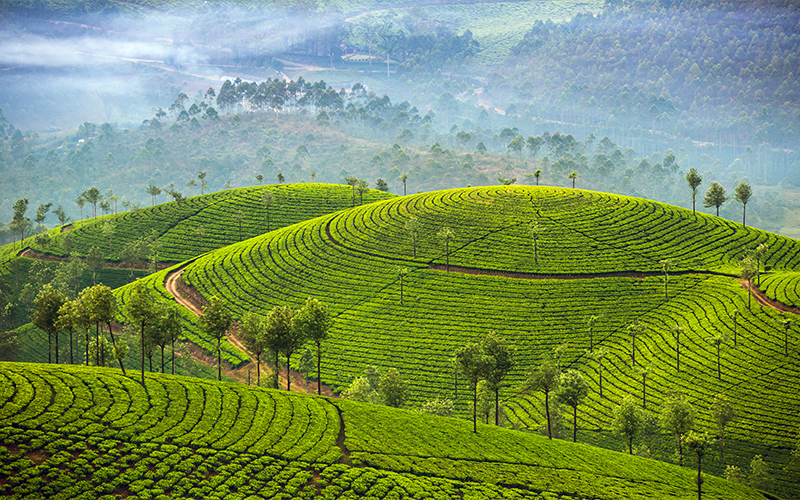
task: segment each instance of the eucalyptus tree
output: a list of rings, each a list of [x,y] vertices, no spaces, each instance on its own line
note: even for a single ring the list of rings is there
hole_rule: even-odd
[[[697,188],[701,185],[702,181],[702,175],[701,177],[693,166],[686,175],[686,180],[689,186],[692,190],[692,200],[693,214],[696,220],[696,202]]]
[[[208,183],[206,179],[207,173],[208,172],[202,171],[198,173],[197,178],[201,187],[201,195],[205,194],[204,193],[204,190],[208,188]]]
[[[239,241],[243,241],[242,234],[242,222],[245,218],[244,213],[240,210],[233,215],[234,220],[238,222],[239,236]]]
[[[116,232],[116,224],[110,220],[106,220],[102,226],[102,231],[105,237],[107,237],[109,242],[109,256],[111,259],[112,253],[113,255],[113,250],[112,246],[113,238]]]
[[[752,190],[749,184],[744,182],[740,182],[737,186],[734,191],[734,198],[738,201],[743,204],[743,226],[746,227],[746,206],[750,199],[752,195]]]
[[[676,354],[676,371],[680,373],[680,358],[681,336],[684,332],[685,334],[685,329],[679,325],[675,325],[671,330],[676,342],[676,348],[675,346]]]
[[[698,500],[702,500],[702,459],[712,445],[714,441],[707,433],[698,433],[691,431],[685,436],[684,441],[686,447],[695,452],[697,459],[697,481]]]
[[[555,398],[556,402],[570,406],[573,411],[573,442],[576,442],[577,434],[577,408],[581,401],[585,399],[588,395],[589,389],[588,385],[585,381],[582,374],[576,370],[570,369],[560,375],[560,379],[557,391],[555,393]]]
[[[646,327],[637,320],[635,320],[625,328],[632,341],[632,365],[636,366],[635,354],[636,348],[636,338],[645,332]]]
[[[514,366],[514,352],[504,339],[500,337],[493,331],[488,336],[483,339],[481,347],[487,360],[485,379],[490,389],[494,392],[495,414],[495,425],[499,427],[499,416],[500,412],[499,399],[499,391],[502,383],[507,377]]]
[[[560,371],[552,359],[547,359],[536,369],[529,373],[523,387],[523,392],[536,391],[540,391],[544,393],[548,434],[548,438],[552,440],[552,422],[550,408],[550,394],[554,392],[558,389],[560,380]]]
[[[726,333],[721,332],[718,332],[707,339],[707,340],[716,350],[718,380],[721,380],[721,350],[723,346],[729,339]]]
[[[358,177],[352,176],[348,176],[344,178],[347,185],[351,186],[352,190],[351,195],[352,193],[352,200],[351,204],[354,208],[355,204],[355,197],[356,187],[359,181]],[[405,187],[405,182],[404,185]]]
[[[602,347],[589,354],[591,357],[596,360],[598,364],[597,369],[599,384],[599,394],[600,398],[603,398],[603,360],[609,355],[609,351],[606,347]]]
[[[536,185],[537,186],[539,186],[539,180],[542,173],[542,169],[538,169],[534,171],[533,175],[535,179]]]
[[[356,187],[360,197],[360,205],[363,205],[363,195],[369,191],[368,186],[370,185],[369,184],[366,180],[362,179],[358,179],[358,181]]]
[[[316,344],[317,372],[317,389],[318,395],[321,395],[321,372],[322,342],[328,338],[330,329],[333,325],[334,321],[327,304],[316,299],[308,297],[304,305],[300,310],[296,312],[292,319],[292,323],[295,329],[299,330],[302,337]]]
[[[13,206],[13,214],[11,224],[13,227],[20,231],[20,236],[21,246],[24,242],[24,234],[26,229],[30,223],[30,218],[26,217],[25,214],[28,208],[29,202],[27,198],[21,198],[16,201]]]
[[[716,207],[716,216],[719,217],[719,207],[723,204],[730,198],[726,196],[726,191],[718,182],[712,182],[712,183],[704,198],[704,206],[707,208]]]
[[[647,381],[647,377],[653,373],[652,365],[641,365],[636,367],[636,373],[642,377],[642,406],[646,411],[646,395]]]
[[[756,248],[753,254],[756,260],[756,270],[757,284],[760,288],[760,272],[762,259],[767,253],[770,247],[765,243],[760,243]]]
[[[581,177],[581,174],[578,174],[574,169],[568,176],[568,177],[572,182],[572,188],[574,189],[575,187],[575,183],[577,178]]]
[[[257,368],[257,386],[260,386],[260,366],[262,357],[267,350],[265,339],[265,328],[264,319],[260,316],[251,311],[246,313],[239,327],[242,335],[242,340],[244,344],[256,360]]]
[[[419,220],[416,216],[411,216],[405,221],[404,228],[411,238],[412,242],[413,252],[414,259],[417,257],[417,239],[421,224]]]
[[[693,429],[695,420],[695,411],[693,406],[689,403],[684,395],[680,393],[674,393],[662,402],[662,409],[659,418],[659,420],[663,428],[674,436],[678,447],[679,457],[679,464],[683,466],[683,436],[688,432]]]
[[[450,246],[450,242],[454,239],[455,235],[454,231],[449,227],[443,227],[437,234],[438,238],[445,243],[446,249],[446,272],[450,273],[449,272],[449,258],[450,252],[449,248]]]
[[[152,184],[149,184],[146,189],[147,195],[148,193],[151,197],[151,206],[154,206],[157,202],[157,197],[161,194],[162,190],[156,186]]]
[[[401,182],[402,180],[404,191],[404,196],[408,195],[407,194],[407,187],[408,173],[403,173],[400,177]]]
[[[738,345],[737,344],[738,328],[738,319],[741,312],[740,309],[736,308],[733,313],[733,338],[734,346]]]
[[[216,353],[217,351],[218,376],[218,380],[221,380],[221,372],[222,368],[221,357],[221,341],[232,327],[233,323],[233,317],[226,311],[222,300],[213,295],[209,300],[209,304],[203,307],[203,314],[200,318],[203,331],[215,339],[217,342]]]
[[[171,372],[174,376],[175,370],[175,343],[181,336],[182,332],[182,328],[180,320],[180,313],[177,304],[171,303],[160,310],[161,315],[158,319],[158,324],[166,340],[170,344],[171,352]]]
[[[748,287],[747,294],[748,292],[748,309],[751,309],[752,291],[751,292],[753,278],[758,274],[759,265],[755,256],[750,252],[748,252],[741,261],[741,277],[747,281]]]
[[[55,335],[55,364],[59,363],[58,325],[59,311],[67,300],[63,293],[49,284],[45,284],[39,292],[34,300],[34,309],[31,319],[32,323],[47,334],[48,340],[48,363],[51,363],[52,350],[52,340]]]
[[[532,237],[534,244],[534,258],[535,264],[538,268],[538,239],[543,230],[538,221],[534,220],[529,223],[528,228],[529,235]]]
[[[658,262],[663,266],[664,279],[665,295],[665,299],[669,299],[668,288],[669,277],[668,272],[669,272],[669,268],[672,264],[672,261],[669,259],[665,259]]]
[[[142,280],[137,280],[131,287],[130,292],[124,304],[123,309],[126,316],[138,327],[139,331],[141,354],[141,385],[145,385],[144,373],[145,345],[147,341],[147,334],[146,329],[158,320],[157,312],[153,306],[156,301],[145,284]]]
[[[95,187],[92,187],[81,194],[82,198],[87,202],[92,205],[92,213],[93,217],[96,217],[96,209],[97,205],[103,198],[103,196],[99,189]]]
[[[89,289],[88,302],[85,304],[88,312],[90,321],[96,325],[96,329],[99,339],[99,324],[106,324],[116,358],[124,375],[126,375],[126,372],[123,361],[124,356],[121,352],[117,344],[112,329],[112,323],[116,318],[117,308],[116,303],[116,299],[111,289],[107,286],[102,284],[93,286]]]
[[[472,384],[473,394],[473,432],[477,434],[477,429],[478,383],[485,378],[488,367],[490,362],[479,344],[471,342],[460,348],[456,349],[453,360],[458,372],[468,381]]]
[[[631,395],[626,395],[618,407],[614,410],[614,419],[612,423],[612,428],[615,433],[625,438],[628,446],[629,454],[632,454],[632,444],[635,437],[641,433],[643,422],[642,410],[638,406]]]
[[[717,394],[714,399],[711,409],[712,415],[717,426],[720,449],[720,461],[724,463],[724,447],[725,427],[737,418],[737,413],[725,396],[721,394]]]
[[[592,315],[588,318],[587,323],[589,328],[590,346],[589,350],[592,352],[594,351],[593,342],[593,334],[594,328],[598,320],[600,319],[599,316]]]
[[[86,199],[83,195],[81,195],[76,199],[76,203],[79,207],[81,220],[83,220],[82,211],[82,210],[85,205],[87,200]]]
[[[67,331],[69,335],[70,349],[69,347],[70,360],[70,364],[74,364],[74,352],[73,333],[80,325],[78,304],[76,300],[69,300],[64,302],[58,310],[58,315],[55,326],[58,331]]]

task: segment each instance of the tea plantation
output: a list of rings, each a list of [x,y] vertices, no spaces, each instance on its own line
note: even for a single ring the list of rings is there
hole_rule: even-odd
[[[688,499],[696,496],[694,470],[512,430],[481,425],[476,435],[468,422],[351,402],[168,375],[148,374],[145,386],[113,369],[0,363],[0,495],[16,498],[121,498],[286,499],[292,498],[393,499],[416,498],[455,499],[513,498],[542,500],[563,499]],[[703,487],[705,499],[766,499],[759,491],[707,475]]]
[[[457,410],[468,412],[468,386],[463,381],[457,388],[450,359],[455,349],[495,331],[515,346],[517,364],[500,391],[508,422],[529,429],[541,428],[544,411],[540,396],[518,393],[527,373],[558,348],[561,366],[577,368],[590,380],[590,398],[578,408],[579,432],[595,440],[606,440],[614,409],[626,393],[642,399],[643,382],[640,367],[650,367],[646,384],[648,409],[657,409],[671,392],[683,392],[698,411],[698,428],[714,430],[710,404],[716,394],[725,393],[739,415],[726,431],[731,444],[724,461],[709,456],[710,467],[720,473],[730,463],[746,468],[753,455],[762,454],[773,469],[783,471],[790,459],[789,447],[800,424],[796,401],[798,390],[798,332],[793,328],[785,331],[780,321],[788,314],[751,302],[737,279],[743,254],[764,242],[770,249],[763,259],[775,277],[800,271],[800,242],[713,217],[654,202],[579,190],[506,186],[451,190],[396,198],[318,218],[201,256],[188,265],[183,279],[205,296],[221,296],[237,318],[251,310],[264,314],[275,305],[300,306],[309,295],[329,303],[337,319],[323,359],[323,381],[340,391],[369,365],[398,368],[411,387],[413,406],[433,397],[455,398]],[[603,398],[599,394],[600,378],[597,363],[587,352],[590,348],[607,347],[603,375]],[[637,320],[646,328],[635,340],[635,366],[627,326]],[[412,215],[420,221],[415,259],[412,236],[403,228]],[[444,226],[452,229],[449,260],[453,272],[446,272],[446,242],[437,236]],[[685,328],[680,340],[681,370],[677,370],[674,326]],[[730,337],[720,347],[719,368],[716,349],[709,340],[722,332]],[[398,265],[410,270],[404,281],[405,299],[401,306]],[[658,458],[676,460],[667,435]],[[665,259],[670,260],[666,299],[663,269]],[[536,246],[529,226],[533,220],[539,224]],[[783,474],[780,488],[797,489]],[[592,314],[600,318],[590,334],[588,320]]]

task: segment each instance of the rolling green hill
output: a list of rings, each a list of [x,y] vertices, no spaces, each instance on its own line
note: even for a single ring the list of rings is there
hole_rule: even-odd
[[[165,375],[148,375],[145,387],[111,369],[2,363],[0,369],[0,495],[18,498],[213,498],[224,499],[354,498],[391,499],[416,498],[455,499],[464,498],[575,499],[689,499],[695,497],[695,471],[647,459],[483,425],[475,435],[467,422],[352,402]],[[757,499],[766,497],[756,490],[706,475],[703,487],[705,499]]]
[[[337,318],[323,363],[323,381],[341,390],[369,364],[398,368],[411,384],[414,405],[433,397],[456,397],[451,360],[455,348],[495,331],[516,346],[518,364],[502,391],[508,422],[535,430],[544,422],[541,398],[517,393],[527,371],[560,347],[562,365],[577,368],[589,378],[592,389],[588,402],[579,409],[579,425],[586,438],[609,444],[607,433],[614,409],[626,393],[642,398],[641,365],[653,368],[647,382],[649,409],[657,409],[670,391],[685,392],[699,411],[698,427],[713,429],[710,405],[714,395],[724,392],[733,402],[740,416],[727,431],[734,445],[724,463],[713,463],[721,471],[727,463],[746,467],[753,455],[761,452],[777,471],[789,461],[788,444],[800,422],[794,401],[798,388],[798,335],[792,329],[787,346],[780,321],[786,314],[754,302],[748,310],[748,296],[736,279],[738,260],[746,251],[765,241],[771,249],[765,260],[773,275],[796,272],[800,263],[800,242],[716,218],[654,202],[585,191],[549,188],[497,187],[442,191],[389,200],[318,218],[201,256],[186,267],[184,280],[205,296],[223,297],[238,318],[251,309],[265,313],[276,304],[299,306],[309,295],[328,302]],[[604,395],[600,398],[597,364],[589,354],[590,343],[610,349],[604,363]],[[435,235],[444,226],[454,229],[450,260],[454,272],[444,272],[445,246]],[[421,223],[416,259],[404,223],[413,214]],[[636,319],[647,328],[636,340],[636,367],[632,364],[631,340],[625,328]],[[730,335],[720,354],[721,375],[718,379],[716,351],[708,339],[719,331]],[[678,324],[687,330],[681,339],[681,371],[676,371],[675,340],[670,330]],[[527,228],[533,219],[543,228],[538,238],[538,266],[533,259],[533,240]],[[405,283],[406,301],[400,306],[397,265],[411,269]],[[669,299],[665,299],[661,260],[670,259]],[[467,413],[467,385],[461,382],[456,406]],[[675,460],[669,440],[665,435],[659,458]],[[600,316],[590,341],[587,320],[590,315]],[[738,313],[734,345],[734,311]]]

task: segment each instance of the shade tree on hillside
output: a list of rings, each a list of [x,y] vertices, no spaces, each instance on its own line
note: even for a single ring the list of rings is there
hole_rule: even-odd
[[[696,220],[696,202],[697,188],[701,185],[702,181],[702,176],[698,174],[698,173],[693,166],[686,175],[686,180],[688,184],[692,191],[692,209]]]
[[[681,335],[686,331],[681,325],[676,325],[671,329],[671,333],[675,339],[676,348],[675,346],[676,358],[676,371],[680,373],[680,357],[681,339]]]
[[[756,256],[751,252],[747,252],[740,262],[741,270],[740,275],[748,284],[747,292],[748,296],[748,309],[751,309],[752,295],[752,280],[758,273],[759,265]]]
[[[485,380],[489,388],[494,394],[495,418],[495,425],[499,427],[500,404],[499,393],[502,382],[507,378],[514,366],[514,351],[505,340],[492,331],[483,339],[481,347],[487,359],[485,376]]]
[[[726,196],[726,191],[718,182],[712,182],[712,183],[704,198],[704,207],[708,208],[715,207],[716,209],[716,216],[719,217],[719,208],[730,198]]]
[[[421,227],[421,224],[416,216],[410,216],[406,221],[404,225],[404,230],[408,233],[412,240],[413,256],[415,259],[417,256],[417,240],[419,231]]]
[[[175,375],[175,344],[180,338],[182,334],[182,328],[180,318],[180,313],[177,304],[164,305],[160,310],[160,315],[158,319],[158,327],[160,328],[165,339],[169,343],[171,350],[171,373]]]
[[[221,380],[222,363],[221,358],[221,341],[230,330],[233,324],[233,318],[226,310],[222,300],[213,295],[209,300],[209,304],[203,307],[203,314],[200,318],[203,331],[216,341],[217,345],[216,348],[218,371],[218,380]]]
[[[543,229],[537,220],[534,220],[529,223],[528,228],[529,234],[533,240],[534,258],[534,264],[538,267],[538,239],[541,234]]]
[[[659,418],[662,428],[674,436],[678,448],[679,464],[683,466],[683,438],[685,434],[694,428],[695,418],[695,411],[693,406],[689,403],[684,395],[680,393],[673,393],[662,402],[662,409]]]
[[[718,331],[707,339],[708,343],[714,347],[716,351],[717,366],[718,380],[722,381],[721,380],[721,351],[725,343],[730,339],[726,333]]]
[[[789,333],[790,329],[794,323],[794,320],[788,317],[785,317],[778,320],[778,323],[783,327],[785,340],[784,344],[785,350],[785,355],[788,356],[789,344]]]
[[[585,381],[582,374],[576,370],[570,369],[560,375],[560,379],[557,390],[554,395],[557,403],[564,404],[572,408],[573,414],[573,442],[576,442],[577,436],[577,406],[588,396],[589,390],[588,384]]]
[[[408,195],[407,194],[407,187],[408,173],[405,173],[401,174],[400,179],[403,184],[404,196]]]
[[[761,265],[762,261],[764,261],[768,251],[769,251],[769,247],[767,243],[760,243],[752,253],[756,261],[756,272],[757,286],[760,286],[761,282],[760,281]]]
[[[568,177],[572,182],[572,187],[574,190],[575,186],[575,183],[577,178],[581,177],[581,174],[578,174],[577,171],[573,170],[568,176]]]
[[[37,295],[34,301],[34,311],[31,317],[33,324],[47,334],[48,342],[48,363],[51,363],[51,358],[53,350],[52,345],[53,339],[55,336],[55,364],[59,363],[58,325],[59,311],[67,300],[65,295],[60,291],[54,288],[50,284],[46,284]]]
[[[714,398],[711,409],[712,415],[717,428],[717,437],[719,441],[720,461],[724,463],[724,448],[725,430],[727,426],[737,418],[737,414],[733,406],[723,394],[717,394]]]
[[[449,227],[443,227],[437,234],[437,236],[441,241],[445,243],[446,257],[446,272],[449,272],[449,266],[450,244],[455,236],[455,232]]]
[[[702,433],[691,431],[690,430],[683,439],[685,446],[689,449],[695,452],[697,459],[697,484],[698,500],[702,500],[702,485],[703,481],[702,476],[702,459],[713,444],[714,440],[707,433]]]
[[[602,347],[590,353],[590,355],[593,359],[597,361],[598,384],[599,388],[599,396],[602,400],[603,396],[603,360],[608,356],[609,352],[608,348]]]
[[[594,352],[594,345],[593,338],[594,328],[596,324],[600,317],[596,315],[591,315],[587,320],[589,331],[589,336],[590,344],[589,351],[590,353]]]
[[[394,272],[398,277],[400,284],[400,305],[402,306],[404,303],[404,282],[407,277],[409,273],[409,268],[400,266],[394,266]]]
[[[266,213],[267,228],[267,232],[271,231],[270,230],[270,209],[274,204],[274,197],[273,193],[269,190],[266,189],[261,192],[260,197],[261,205],[263,206]]]
[[[672,261],[669,259],[664,259],[658,262],[662,265],[664,275],[664,279],[665,299],[669,299],[668,286],[669,278],[669,274],[668,274],[670,266],[672,265]]]
[[[333,325],[334,321],[327,304],[316,299],[309,297],[302,308],[295,314],[292,320],[292,324],[300,333],[301,337],[315,344],[316,348],[317,382],[317,393],[321,396],[321,369],[322,343],[328,339],[330,330]]]
[[[635,372],[642,377],[642,408],[646,410],[646,402],[647,377],[655,371],[651,365],[640,365],[635,368]]]
[[[243,343],[250,353],[256,359],[257,377],[257,386],[260,386],[260,375],[261,371],[260,366],[263,355],[268,351],[265,340],[265,327],[264,318],[250,311],[246,313],[239,325]]]
[[[545,409],[547,424],[548,438],[552,440],[553,430],[550,402],[550,395],[558,389],[560,380],[560,371],[554,359],[548,358],[544,362],[529,373],[523,386],[523,392],[537,392],[541,391],[545,397]]]
[[[746,227],[746,206],[750,199],[752,195],[752,190],[750,185],[744,182],[740,182],[736,187],[734,191],[734,198],[742,204],[743,208],[743,226]]]
[[[459,374],[471,384],[473,391],[473,432],[477,434],[477,417],[478,383],[485,378],[487,371],[489,367],[490,361],[479,344],[471,342],[466,345],[457,349],[454,354],[454,363]]]
[[[398,408],[402,407],[407,399],[409,394],[409,388],[407,383],[402,377],[399,371],[396,368],[392,367],[381,373],[379,386],[383,397],[383,402],[388,406]]]
[[[636,338],[642,334],[646,331],[646,327],[637,320],[635,320],[627,326],[626,330],[632,341],[631,348],[632,362],[632,366],[636,366],[636,360],[635,356],[636,350]]]
[[[67,331],[69,335],[69,350],[70,364],[74,364],[74,340],[73,335],[76,329],[81,328],[81,322],[80,315],[81,313],[79,304],[77,300],[68,300],[62,304],[58,311],[58,317],[56,321],[56,328],[60,331]]]
[[[620,404],[614,411],[614,419],[612,423],[612,428],[615,433],[625,439],[628,448],[629,454],[633,454],[633,441],[636,436],[640,434],[642,427],[642,411],[636,403],[631,395],[627,395]]]
[[[142,280],[137,280],[132,286],[129,294],[124,304],[123,309],[126,316],[138,327],[140,340],[141,358],[140,370],[141,372],[141,384],[145,387],[144,370],[144,362],[146,347],[148,340],[147,329],[151,327],[158,319],[158,315],[154,305],[158,301],[151,294],[149,289]]]

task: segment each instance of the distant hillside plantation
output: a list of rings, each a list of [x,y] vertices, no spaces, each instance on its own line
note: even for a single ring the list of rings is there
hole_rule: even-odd
[[[599,500],[660,499],[688,499],[695,494],[695,472],[689,469],[578,444],[555,441],[517,431],[481,426],[475,435],[467,422],[345,401],[165,375],[148,375],[145,386],[110,369],[1,363],[0,368],[0,495],[18,498],[198,498],[232,499],[349,498],[394,499],[416,498],[459,499],[515,498],[537,500],[590,498]],[[706,475],[703,498],[752,500],[767,498],[755,490]]]

